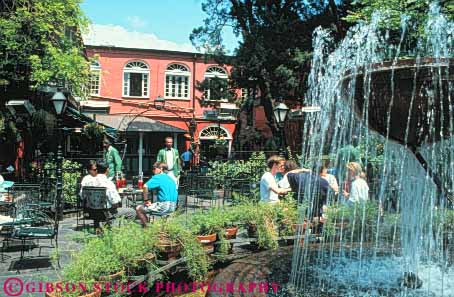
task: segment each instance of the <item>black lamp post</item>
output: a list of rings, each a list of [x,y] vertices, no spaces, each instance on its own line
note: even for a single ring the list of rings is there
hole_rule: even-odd
[[[285,157],[285,136],[284,129],[285,121],[287,117],[289,110],[289,108],[282,102],[280,102],[273,110],[275,119],[280,132],[280,142],[279,155],[283,157]]]
[[[62,212],[62,191],[63,189],[62,170],[63,155],[62,150],[62,135],[61,131],[62,121],[62,116],[64,113],[66,107],[67,99],[65,95],[59,91],[53,94],[53,96],[51,100],[54,106],[57,116],[58,141],[57,160],[57,180],[56,213],[58,218],[61,218]]]

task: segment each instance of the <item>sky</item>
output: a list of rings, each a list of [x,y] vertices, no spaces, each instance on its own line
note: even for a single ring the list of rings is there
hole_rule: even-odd
[[[131,0],[127,1],[119,0],[84,0],[81,7],[91,22],[90,33],[84,37],[86,43],[94,45],[98,44],[131,47],[152,48],[191,52],[196,51],[188,38],[194,28],[203,25],[203,21],[207,16],[201,9],[202,0]],[[237,39],[232,32],[225,30],[224,35],[224,42],[230,54],[237,44]]]

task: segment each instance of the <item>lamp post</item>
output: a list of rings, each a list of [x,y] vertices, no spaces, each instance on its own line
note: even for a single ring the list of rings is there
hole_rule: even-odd
[[[274,107],[273,111],[274,115],[278,128],[280,132],[280,142],[279,155],[283,157],[285,157],[285,136],[284,129],[285,121],[287,117],[289,110],[289,108],[282,102],[281,102],[276,106]]]
[[[62,142],[61,128],[62,124],[62,116],[64,113],[66,107],[67,99],[62,92],[58,91],[53,96],[51,100],[54,106],[56,112],[57,118],[58,139],[57,160],[57,180],[56,213],[58,218],[61,218],[62,212],[62,192],[63,188],[62,171],[62,165],[63,159],[62,146],[61,142]]]

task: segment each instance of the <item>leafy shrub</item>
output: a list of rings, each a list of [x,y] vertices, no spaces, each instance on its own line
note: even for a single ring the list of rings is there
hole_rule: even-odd
[[[63,184],[63,201],[70,204],[76,204],[78,197],[78,189],[80,181],[82,164],[75,161],[67,160],[63,160],[62,170]],[[57,167],[55,161],[49,161],[44,164],[44,169],[48,178],[52,179],[56,179]]]

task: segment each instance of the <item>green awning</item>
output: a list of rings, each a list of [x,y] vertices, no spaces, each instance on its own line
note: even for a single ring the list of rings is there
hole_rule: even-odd
[[[66,115],[79,122],[83,124],[86,124],[96,122],[101,125],[104,126],[106,136],[113,139],[117,139],[118,135],[117,131],[116,129],[103,124],[98,121],[95,120],[81,113],[77,110],[71,107],[67,107],[66,110]]]

